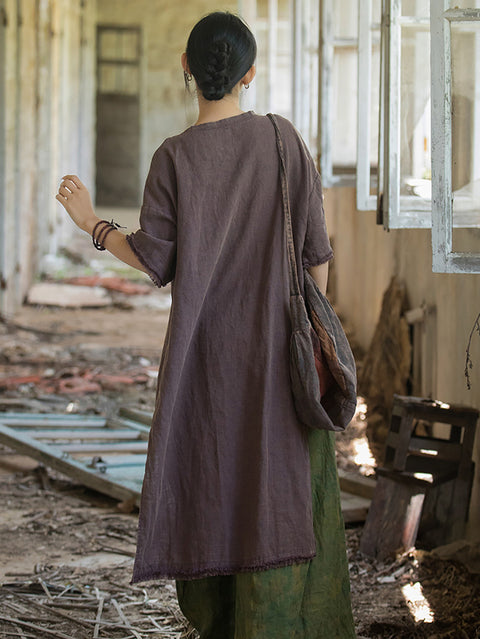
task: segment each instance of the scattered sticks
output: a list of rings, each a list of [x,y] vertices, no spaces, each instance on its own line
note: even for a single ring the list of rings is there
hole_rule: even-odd
[[[81,579],[76,571],[70,575],[71,568],[46,569],[40,574],[25,576],[20,580],[2,584],[0,588],[0,637],[22,639],[122,639],[147,639],[151,636],[166,639],[194,639],[198,636],[189,626],[178,610],[174,585],[167,581],[160,582],[156,588],[147,589],[124,583],[130,567],[122,566],[98,571],[96,578],[98,585],[93,587],[85,582],[86,575]]]

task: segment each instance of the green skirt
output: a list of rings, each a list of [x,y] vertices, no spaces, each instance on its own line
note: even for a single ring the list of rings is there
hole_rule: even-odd
[[[343,522],[335,457],[334,434],[326,431],[312,430],[309,435],[312,482],[314,525],[317,547],[316,558],[305,563],[263,571],[212,577],[176,582],[179,605],[185,616],[199,632],[202,639],[355,639],[355,633],[350,601],[350,591]]]

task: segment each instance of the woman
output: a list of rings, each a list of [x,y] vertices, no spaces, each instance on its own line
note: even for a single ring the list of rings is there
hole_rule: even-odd
[[[332,435],[326,432],[309,432],[296,415],[290,389],[288,279],[275,132],[269,118],[240,110],[239,96],[255,77],[256,42],[241,18],[218,11],[203,18],[192,30],[182,61],[186,83],[196,82],[199,111],[197,122],[182,133],[166,140],[154,155],[146,182],[138,232],[126,236],[95,216],[87,190],[76,176],[64,176],[57,197],[78,226],[93,236],[97,249],[105,248],[127,264],[146,272],[159,287],[172,281],[172,308],[162,356],[142,497],[134,582],[164,577],[176,579],[180,607],[204,639],[347,639],[354,637],[345,549]],[[300,136],[288,121],[278,116],[286,157],[297,262],[310,270],[323,292],[326,288],[327,270],[332,253],[326,232],[319,175]]]

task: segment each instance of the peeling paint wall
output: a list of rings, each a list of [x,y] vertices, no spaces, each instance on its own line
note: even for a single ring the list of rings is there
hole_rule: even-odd
[[[165,138],[179,133],[193,122],[193,98],[186,94],[180,60],[181,55],[185,48],[189,32],[196,22],[207,13],[219,9],[218,5],[209,0],[192,0],[187,3],[173,3],[167,0],[138,0],[134,2],[127,0],[97,0],[98,9],[97,20],[99,25],[140,25],[142,32],[142,58],[140,100],[140,171],[141,191],[148,171],[152,155]],[[238,11],[238,3],[234,0],[228,0],[222,4],[221,10]]]
[[[471,274],[442,274],[432,273],[431,235],[429,230],[404,229],[387,232],[375,224],[375,212],[357,212],[355,205],[355,190],[351,188],[334,188],[327,191],[325,199],[329,231],[334,239],[335,257],[334,296],[340,313],[354,329],[356,338],[364,349],[368,348],[379,316],[383,294],[392,276],[396,274],[406,285],[410,308],[416,308],[424,304],[435,311],[425,325],[423,338],[427,343],[428,354],[422,373],[420,393],[446,402],[468,405],[480,409],[480,335],[473,335],[471,353],[474,366],[471,372],[472,389],[468,391],[464,374],[466,349],[469,335],[480,309],[480,275]],[[470,530],[473,535],[480,536],[480,423],[477,428],[475,456],[476,470],[470,512]],[[477,250],[480,238],[480,229],[460,229],[455,232],[464,250]]]
[[[54,199],[60,178],[66,172],[78,172],[90,188],[94,183],[93,149],[94,141],[94,28],[96,0],[0,0],[0,74],[3,81],[0,93],[0,198],[0,267],[3,286],[0,290],[0,312],[10,315],[23,299],[45,253],[56,251],[61,243],[67,241],[73,227]]]

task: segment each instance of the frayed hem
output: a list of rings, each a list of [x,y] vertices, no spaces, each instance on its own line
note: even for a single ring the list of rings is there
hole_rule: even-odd
[[[142,265],[148,270],[147,274],[155,286],[161,289],[164,285],[163,283],[154,273],[151,268],[147,263],[142,255],[135,245],[133,238],[133,233],[126,236],[127,242],[135,255]]]
[[[212,567],[187,571],[182,570],[162,569],[135,574],[130,582],[131,585],[141,582],[163,579],[180,580],[190,580],[218,576],[223,576],[242,573],[257,572],[303,563],[310,561],[316,556],[316,551],[312,554],[305,556],[298,556],[247,566],[217,567]]]

